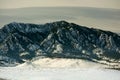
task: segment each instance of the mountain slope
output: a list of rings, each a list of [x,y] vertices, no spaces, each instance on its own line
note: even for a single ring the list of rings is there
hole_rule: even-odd
[[[105,31],[97,29],[89,28],[82,26],[77,25],[73,23],[69,23],[65,21],[57,21],[59,22],[47,23],[43,25],[32,24],[18,23],[14,22],[6,25],[1,29],[0,30],[0,65],[6,65],[5,63],[9,64],[22,63],[26,61],[26,60],[30,60],[34,58],[39,56],[43,57],[58,58],[74,58],[91,60],[92,61],[101,60],[109,62],[119,62],[120,60],[120,36],[119,36],[115,33],[113,33],[109,31]]]

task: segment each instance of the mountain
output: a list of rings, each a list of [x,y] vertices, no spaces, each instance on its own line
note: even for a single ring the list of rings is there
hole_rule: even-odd
[[[93,61],[98,61],[100,60],[108,62],[119,62],[120,60],[120,37],[118,34],[108,31],[101,30],[92,28],[86,28],[88,27],[78,25],[73,23],[69,23],[65,21],[59,21],[55,22],[43,24],[39,24],[19,23],[16,22],[10,23],[6,25],[2,28],[0,30],[0,66],[4,66],[14,64],[23,63],[36,57],[41,57],[41,58],[45,57],[56,58],[72,58],[83,59]]]

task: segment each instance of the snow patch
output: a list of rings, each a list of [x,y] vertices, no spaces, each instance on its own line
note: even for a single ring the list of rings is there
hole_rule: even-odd
[[[76,59],[69,59],[55,58],[54,59],[50,58],[42,58],[38,59],[34,61],[29,62],[29,65],[27,61],[27,63],[23,63],[23,64],[16,66],[19,67],[26,67],[34,65],[34,67],[39,68],[103,68],[107,66],[100,64],[99,64],[92,62],[84,60]]]
[[[62,53],[63,52],[62,45],[58,44],[56,47],[56,49],[52,52],[55,53]]]

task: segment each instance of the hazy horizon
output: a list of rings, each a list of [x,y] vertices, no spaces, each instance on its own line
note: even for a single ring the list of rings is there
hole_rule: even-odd
[[[62,6],[60,7],[65,6],[63,7],[67,6],[65,7],[71,7],[69,6],[74,7],[88,7],[103,8],[107,8],[120,9],[120,5],[119,7],[120,3],[120,0],[73,0],[75,1],[71,0],[0,0],[0,9],[8,9],[17,8],[32,7],[57,7]],[[15,5],[10,5],[13,4]]]
[[[120,0],[0,0],[0,27],[2,27],[6,24],[13,22],[33,23],[40,24],[52,22],[57,21],[66,20],[66,21],[75,23],[81,25],[89,27],[91,27],[106,30],[116,32],[120,32],[119,26],[120,28]]]
[[[83,7],[30,7],[26,8],[10,9],[0,9],[0,27],[2,27],[6,24],[13,22],[17,22],[30,23],[40,24],[52,22],[57,21],[66,20],[66,21],[75,23],[81,25],[85,26],[90,27],[106,30],[110,31],[117,32],[119,33],[120,31],[119,26],[120,28],[120,11],[119,9],[115,9],[99,8]]]

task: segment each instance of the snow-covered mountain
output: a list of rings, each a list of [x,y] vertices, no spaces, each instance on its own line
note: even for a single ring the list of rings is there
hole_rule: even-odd
[[[40,24],[18,23],[16,22],[10,23],[6,25],[2,28],[0,30],[0,66],[4,66],[12,64],[23,63],[27,61],[27,60],[31,60],[34,58],[39,57],[44,58],[42,57],[59,58],[72,58],[83,59],[93,61],[97,61],[115,62],[119,63],[120,61],[120,37],[118,34],[108,31],[98,30],[100,29],[89,28],[72,23],[69,23],[65,21],[57,21],[57,22],[42,24],[38,25]]]

